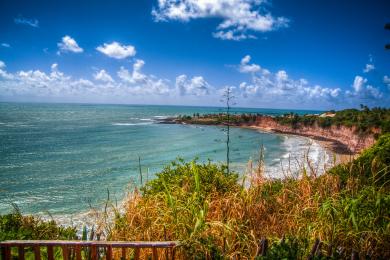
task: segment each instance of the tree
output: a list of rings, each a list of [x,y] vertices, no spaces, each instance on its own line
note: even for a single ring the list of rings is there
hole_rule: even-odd
[[[233,92],[233,88],[229,86],[227,86],[224,91],[223,95],[221,96],[223,97],[221,101],[225,104],[226,112],[226,122],[224,123],[226,126],[226,156],[227,172],[229,175],[230,171],[230,122],[230,111],[232,106],[235,105],[234,100]]]

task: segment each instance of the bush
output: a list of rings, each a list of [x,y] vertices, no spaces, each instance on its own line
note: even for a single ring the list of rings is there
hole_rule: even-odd
[[[71,227],[64,227],[56,224],[55,220],[49,221],[44,221],[37,217],[31,216],[23,216],[18,209],[13,212],[13,213],[0,216],[0,241],[9,240],[56,240],[61,239],[68,240],[72,240],[77,238],[76,233],[76,229]]]
[[[354,249],[364,255],[369,254],[373,258],[390,258],[390,219],[388,210],[390,206],[389,183],[390,135],[383,135],[373,147],[363,152],[361,156],[349,164],[337,166],[324,175],[318,177],[302,174],[301,179],[287,178],[278,180],[259,177],[256,181],[252,182],[253,170],[245,176],[250,187],[238,184],[238,174],[226,174],[225,167],[211,163],[201,164],[194,161],[187,163],[181,160],[165,168],[157,177],[142,188],[142,194],[135,193],[130,197],[124,214],[117,214],[115,221],[115,226],[110,234],[110,240],[180,240],[182,244],[179,258],[186,259],[225,259],[238,257],[253,258],[257,256],[259,239],[265,237],[272,241],[266,256],[258,259],[301,259],[308,255],[316,238],[320,238],[323,243],[322,255],[326,254],[327,248],[332,248],[333,257],[348,258]],[[286,239],[280,240],[283,235]]]

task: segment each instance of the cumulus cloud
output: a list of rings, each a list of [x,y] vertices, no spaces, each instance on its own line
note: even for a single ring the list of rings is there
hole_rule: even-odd
[[[133,69],[130,73],[125,67],[121,67],[117,74],[122,83],[127,86],[131,87],[139,93],[162,94],[167,94],[170,92],[170,88],[168,85],[168,80],[158,78],[152,75],[147,75],[142,72],[142,69],[145,64],[144,60],[137,59],[133,65]]]
[[[108,56],[109,57],[117,59],[124,59],[128,57],[132,57],[135,56],[136,52],[135,47],[131,45],[121,45],[120,43],[113,41],[115,42],[109,43],[111,44],[105,43],[104,42],[103,46],[99,46],[95,49],[102,53]]]
[[[59,51],[58,53],[65,52],[83,53],[83,50],[73,38],[67,35],[62,38],[62,41],[57,44]]]
[[[217,27],[212,36],[225,40],[242,40],[256,37],[247,32],[268,32],[279,28],[288,26],[289,20],[284,17],[275,17],[265,10],[266,1],[252,0],[167,0],[159,0],[157,7],[152,10],[152,14],[156,21],[162,21],[175,20],[187,22],[193,19],[206,18],[218,18],[223,21]]]
[[[0,60],[0,96],[2,100],[18,100],[25,98],[24,100],[58,100],[62,102],[67,100],[72,101],[92,102],[102,100],[106,102],[133,102],[137,97],[141,100],[151,102],[170,102],[173,104],[177,104],[179,100],[193,104],[197,104],[197,97],[209,94],[212,88],[208,82],[201,76],[189,77],[186,75],[181,75],[177,77],[175,82],[149,74],[142,72],[146,62],[142,60],[136,60],[130,69],[122,67],[118,70],[115,79],[104,69],[98,70],[92,75],[92,79],[82,78],[74,78],[61,71],[57,63],[53,63],[50,67],[50,71],[46,72],[41,70],[22,70],[12,73],[6,72],[6,64]],[[180,99],[176,98],[180,95]]]
[[[362,76],[357,75],[354,79],[352,86],[353,91],[349,90],[346,91],[346,95],[349,97],[353,97],[358,98],[363,100],[367,99],[370,100],[374,99],[375,100],[379,99],[383,97],[383,93],[377,88],[369,84],[367,79],[362,77]]]
[[[40,27],[39,26],[39,21],[36,19],[31,19],[25,18],[21,16],[16,17],[18,18],[14,18],[14,23],[17,24],[30,26],[36,28]]]
[[[388,88],[390,91],[390,77],[386,75],[383,77],[383,82]]]
[[[242,82],[239,87],[241,94],[244,98],[254,98],[259,100],[265,100],[269,103],[276,102],[288,102],[291,104],[301,104],[305,102],[314,102],[318,101],[325,102],[333,102],[341,95],[341,88],[332,88],[322,87],[318,85],[310,85],[306,79],[292,79],[285,70],[280,70],[274,73],[272,73],[268,70],[256,64],[249,64],[251,57],[248,55],[241,60],[239,67],[239,71],[242,73],[251,73],[252,77],[250,82]]]
[[[114,81],[110,75],[103,69],[104,70],[101,70],[95,74],[94,75],[94,79],[99,81],[106,82],[114,82]]]
[[[249,64],[250,60],[251,60],[251,56],[250,55],[246,55],[244,58],[243,57],[239,66],[239,71],[243,73],[252,73],[260,71],[260,66],[256,64]]]
[[[201,76],[196,76],[190,79],[188,79],[186,75],[181,75],[177,77],[176,78],[176,83],[175,85],[178,92],[181,96],[186,95],[190,95],[201,96],[208,95],[210,91],[210,84]]]
[[[374,64],[366,64],[365,68],[363,70],[364,73],[367,73],[375,69],[375,68]]]
[[[285,70],[280,70],[274,73],[256,64],[250,64],[251,57],[247,54],[241,61],[238,67],[241,73],[251,73],[251,81],[245,81],[241,83],[239,87],[244,98],[256,98],[260,97],[271,104],[278,102],[286,101],[290,104],[298,104],[309,103],[317,105],[322,105],[327,104],[332,105],[343,104],[356,105],[362,102],[373,105],[378,105],[379,101],[386,103],[386,97],[384,92],[370,83],[368,79],[358,75],[354,79],[352,83],[351,88],[344,91],[340,88],[331,88],[318,85],[312,85],[305,79],[292,79]],[[390,77],[384,76],[383,81],[390,89]]]
[[[51,65],[51,69],[49,73],[39,70],[21,70],[11,74],[6,71],[4,62],[0,62],[0,96],[3,98],[13,99],[22,97],[50,99],[69,100],[84,100],[88,101],[95,100],[115,100],[120,99],[125,101],[130,99],[137,95],[146,95],[150,98],[163,95],[167,96],[175,94],[175,89],[169,86],[168,81],[163,79],[159,79],[151,75],[144,75],[144,80],[140,81],[140,77],[136,76],[132,82],[128,82],[121,77],[119,81],[115,81],[105,70],[101,70],[93,75],[95,81],[83,78],[74,79],[59,70],[59,66],[55,63]],[[132,67],[139,68],[140,62]],[[138,69],[138,73],[142,73]],[[128,74],[133,75],[133,73]]]

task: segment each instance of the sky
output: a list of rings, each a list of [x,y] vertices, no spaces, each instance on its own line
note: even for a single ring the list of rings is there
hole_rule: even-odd
[[[390,30],[385,30],[384,25],[390,22],[390,1],[310,0],[215,0],[101,1],[59,1],[55,0],[35,1],[1,0],[0,8],[0,101],[33,102],[67,102],[220,106],[222,93],[228,87],[232,89],[236,106],[245,107],[308,109],[338,109],[361,106],[390,106],[390,50],[385,50],[384,45],[390,42]]]

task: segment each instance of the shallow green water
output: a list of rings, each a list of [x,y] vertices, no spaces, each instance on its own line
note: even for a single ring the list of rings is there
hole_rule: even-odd
[[[107,197],[106,189],[110,190],[111,198],[122,199],[130,182],[139,183],[138,155],[140,156],[143,172],[151,178],[165,165],[179,156],[187,160],[197,157],[202,161],[209,159],[216,161],[225,161],[225,135],[219,126],[167,125],[155,122],[160,118],[182,114],[221,112],[220,108],[163,106],[97,105],[61,104],[28,104],[0,103],[0,213],[8,212],[12,209],[10,202],[16,203],[24,213],[51,214],[56,217],[76,215],[88,209],[88,204],[97,205]],[[258,132],[253,130],[233,128],[231,138],[231,159],[233,168],[242,171],[250,158],[255,157],[260,145],[264,144],[266,151],[265,159],[268,173],[276,177],[280,177],[280,158],[287,158],[290,153],[298,155],[307,148],[307,139]],[[239,112],[256,112],[270,114],[280,114],[288,111],[283,110],[257,109],[235,109]],[[323,156],[323,150],[317,145],[312,145],[312,158]],[[295,111],[299,113],[313,113],[316,111]]]

